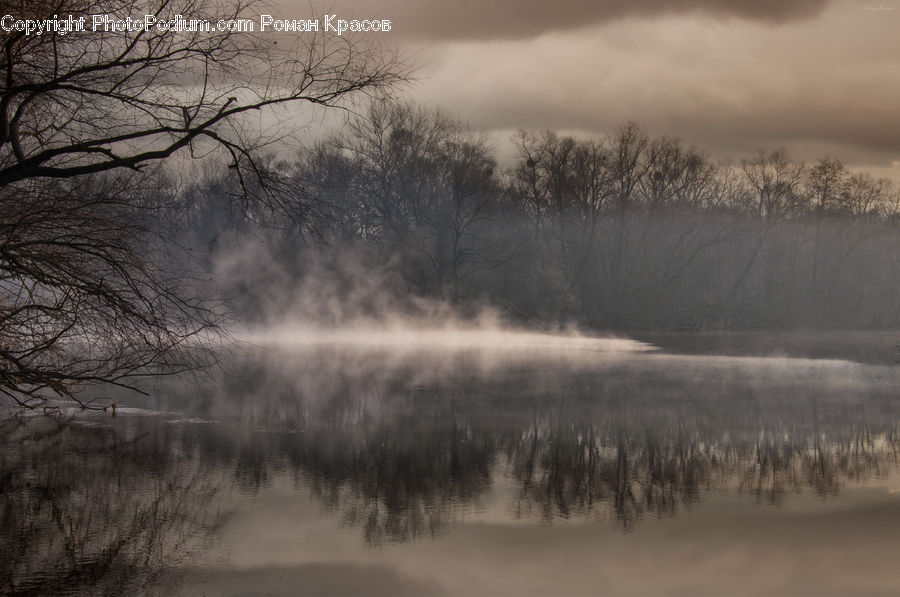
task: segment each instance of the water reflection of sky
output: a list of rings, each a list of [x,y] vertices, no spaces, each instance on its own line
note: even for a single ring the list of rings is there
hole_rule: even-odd
[[[329,587],[342,594],[629,595],[666,594],[769,594],[814,595],[889,594],[900,580],[894,564],[900,506],[882,487],[860,490],[839,500],[821,500],[809,495],[797,496],[788,507],[760,508],[741,496],[711,493],[702,505],[675,518],[648,521],[634,532],[623,533],[612,526],[583,519],[543,526],[475,511],[440,540],[389,545],[374,551],[362,546],[353,530],[335,526],[312,499],[273,487],[257,499],[227,530],[223,540],[232,546],[230,562],[235,571],[222,575],[196,573],[184,588],[184,595],[207,589],[210,594],[242,594],[263,586],[280,594],[328,594]]]

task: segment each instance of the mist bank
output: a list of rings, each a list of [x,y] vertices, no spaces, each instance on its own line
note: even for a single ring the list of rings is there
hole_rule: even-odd
[[[320,327],[389,327],[407,322],[414,328],[439,326],[448,320],[492,324],[547,330],[575,327],[588,330],[854,328],[888,328],[900,325],[898,191],[888,180],[850,171],[840,160],[824,157],[812,166],[793,161],[784,151],[760,152],[756,158],[738,163],[714,163],[700,150],[674,138],[653,138],[632,122],[606,138],[576,139],[551,133],[518,133],[518,162],[506,171],[498,167],[491,138],[443,113],[403,103],[375,103],[365,115],[352,117],[341,130],[290,160],[271,165],[270,177],[282,191],[276,211],[264,211],[230,196],[230,175],[210,170],[203,181],[189,186],[167,219],[180,242],[200,254],[217,287],[243,323],[303,322]]]

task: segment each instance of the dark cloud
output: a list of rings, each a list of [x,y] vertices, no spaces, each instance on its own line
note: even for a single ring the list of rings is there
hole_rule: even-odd
[[[900,11],[877,14],[854,2],[834,3],[815,18],[775,27],[745,18],[719,22],[709,16],[681,15],[660,19],[633,19],[528,40],[484,41],[437,45],[415,93],[420,101],[441,106],[468,121],[492,130],[549,129],[601,136],[634,119],[654,134],[675,135],[710,152],[715,157],[740,157],[785,146],[795,158],[810,161],[827,154],[865,167],[890,168],[884,174],[900,181],[900,139],[900,47],[895,40]]]
[[[666,135],[679,138],[718,157],[746,157],[760,150],[767,151],[785,147],[794,159],[810,162],[826,155],[836,157],[855,165],[886,166],[900,158],[900,112],[881,110],[847,110],[832,106],[761,107],[753,114],[714,108],[705,110],[703,105],[677,111],[659,111],[650,106],[634,106],[629,110],[599,111],[590,109],[561,111],[552,106],[541,112],[541,107],[511,103],[497,105],[496,111],[486,114],[477,107],[462,113],[469,119],[488,123],[497,130],[509,132],[520,129],[568,131],[597,138],[613,132],[630,120],[636,121],[654,135]]]
[[[416,83],[403,93],[407,99],[439,107],[471,123],[505,136],[521,128],[601,136],[634,119],[653,133],[677,136],[708,151],[713,157],[741,157],[784,146],[795,158],[809,161],[828,154],[900,181],[900,45],[897,41],[900,10],[859,0],[610,0],[549,2],[542,0],[335,0],[329,11],[343,17],[391,18],[393,30],[379,40],[400,42],[418,66]],[[324,3],[312,10],[299,0],[277,0],[286,14],[322,15]]]
[[[550,3],[546,0],[494,0],[487,2],[475,0],[344,0],[335,5],[333,12],[365,18],[386,18],[392,21],[394,35],[405,38],[436,41],[473,39],[518,39],[532,37],[546,32],[576,29],[626,17],[651,17],[691,13],[701,13],[722,17],[732,17],[776,23],[794,21],[816,15],[828,5],[830,0],[571,0]]]

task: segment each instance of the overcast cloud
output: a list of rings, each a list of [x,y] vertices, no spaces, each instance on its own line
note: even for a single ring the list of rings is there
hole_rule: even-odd
[[[602,136],[633,119],[653,133],[679,137],[718,157],[738,158],[783,146],[798,159],[810,161],[827,154],[900,181],[900,5],[844,0],[725,0],[690,0],[574,1],[502,0],[482,3],[475,0],[336,0],[330,12],[341,15],[392,19],[393,29],[384,38],[402,45],[420,66],[418,83],[409,91],[411,99],[438,106],[470,122],[505,135],[519,128],[546,129]],[[286,12],[309,14],[309,6],[285,5]]]
[[[493,40],[530,38],[547,32],[577,29],[626,17],[656,18],[677,14],[703,14],[759,20],[770,24],[808,18],[817,14],[828,4],[829,0],[573,0],[550,2],[543,0],[342,0],[335,5],[335,10],[362,16],[381,16],[392,19],[397,36],[428,41],[471,39]]]

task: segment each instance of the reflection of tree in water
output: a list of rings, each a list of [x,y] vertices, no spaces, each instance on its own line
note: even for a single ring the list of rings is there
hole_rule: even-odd
[[[296,375],[305,385],[269,378],[264,386],[270,405],[254,405],[257,425],[274,412],[276,424],[286,420],[281,405],[290,405],[290,421],[303,420],[303,432],[278,434],[280,445],[271,448],[326,507],[341,514],[346,523],[362,527],[368,545],[435,535],[468,509],[479,504],[494,475],[508,473],[520,485],[512,512],[549,521],[557,517],[588,516],[610,517],[627,530],[644,515],[671,516],[699,501],[707,490],[727,489],[751,495],[768,503],[779,503],[792,492],[809,489],[823,495],[834,494],[846,483],[896,467],[895,406],[853,402],[842,395],[789,396],[782,387],[753,390],[738,382],[669,381],[664,377],[624,375],[599,381],[595,373],[568,369],[544,384],[521,370],[488,379],[456,375],[423,379],[417,369],[345,367],[355,373],[324,375],[311,387],[306,371]],[[271,463],[274,459],[261,455],[257,460]]]
[[[494,438],[488,433],[480,433],[454,410],[453,400],[443,406],[422,396],[413,397],[389,416],[371,416],[363,411],[355,422],[351,423],[344,417],[338,417],[339,424],[330,423],[308,429],[306,433],[289,436],[282,450],[310,489],[329,509],[342,511],[345,524],[362,526],[367,544],[377,545],[387,541],[406,541],[425,536],[434,536],[454,521],[458,513],[477,504],[480,496],[491,484],[490,470],[494,451]],[[428,401],[426,408],[409,408],[416,399]]]
[[[848,482],[859,482],[871,477],[890,473],[899,464],[897,451],[900,446],[900,435],[895,427],[876,431],[868,428],[852,429],[838,435],[786,437],[777,437],[767,434],[753,447],[744,449],[747,455],[743,463],[740,490],[754,495],[771,503],[780,503],[786,494],[808,488],[823,496],[837,493]]]
[[[283,366],[257,366],[239,383],[225,383],[218,409],[234,407],[247,425],[285,431],[267,435],[269,445],[243,439],[236,455],[240,476],[252,490],[265,483],[272,466],[286,466],[328,509],[340,513],[346,523],[362,527],[368,545],[433,536],[481,501],[494,475],[507,473],[520,485],[512,512],[549,521],[557,517],[586,516],[609,517],[628,530],[644,515],[671,516],[699,501],[705,491],[725,488],[777,504],[792,492],[810,489],[822,495],[834,494],[846,483],[896,467],[898,409],[893,400],[861,393],[852,397],[809,379],[780,378],[746,379],[746,372],[726,370],[726,375],[706,376],[670,367],[631,370],[628,365],[598,373],[594,366],[539,363],[538,368],[514,362],[483,371],[464,358],[444,360],[350,352],[342,354],[308,354]]]
[[[233,462],[235,478],[242,490],[254,492],[267,484],[275,472],[288,471],[330,511],[339,513],[346,524],[363,528],[366,544],[375,545],[437,535],[455,521],[459,514],[479,504],[480,497],[491,484],[491,469],[496,448],[495,433],[475,416],[467,396],[477,396],[478,385],[449,391],[442,385],[443,375],[430,376],[414,363],[387,362],[368,353],[309,354],[283,368],[272,365],[263,353],[262,362],[250,359],[241,374],[228,377],[216,390],[214,401],[204,401],[199,415],[213,410],[241,420],[241,432],[231,434],[229,446],[219,446]]]
[[[44,418],[29,421],[3,420],[0,453],[0,497],[3,531],[0,542],[0,592],[27,595],[71,594],[130,595],[162,580],[160,575],[180,558],[202,547],[203,539],[215,528],[219,515],[216,498],[220,487],[214,471],[179,453],[180,443],[169,426],[155,424],[146,433],[130,425],[114,429],[104,425],[67,424]]]
[[[624,416],[621,406],[607,402],[598,408],[587,404],[563,404],[542,417],[538,414],[522,432],[518,441],[506,447],[512,475],[522,486],[513,512],[518,516],[537,515],[548,521],[556,517],[583,516],[609,507],[626,529],[643,513],[674,514],[679,504],[697,501],[701,488],[709,486],[717,461],[687,422],[663,425],[649,421],[636,421]]]
[[[629,406],[625,401],[596,396],[592,401],[568,401],[533,418],[523,429],[518,441],[506,446],[511,472],[521,487],[513,512],[519,516],[537,515],[548,521],[556,517],[611,515],[627,530],[643,515],[673,516],[681,505],[690,506],[707,490],[732,489],[776,505],[788,494],[810,489],[823,496],[837,493],[844,484],[896,470],[900,440],[894,417],[885,423],[871,423],[845,429],[839,416],[825,426],[821,419],[836,413],[809,412],[810,417],[799,419],[777,417],[777,424],[768,424],[754,401],[730,400],[726,409],[704,402],[704,409],[687,411],[684,404],[647,410],[646,405]]]
[[[219,506],[234,487],[253,495],[280,475],[289,475],[347,524],[359,527],[369,546],[434,536],[486,501],[496,476],[507,475],[519,486],[511,503],[515,515],[550,521],[562,516],[607,518],[629,530],[644,516],[671,516],[699,501],[707,490],[727,489],[776,505],[797,490],[830,496],[847,484],[895,471],[900,440],[896,400],[863,395],[856,398],[820,391],[807,395],[790,395],[791,387],[750,388],[740,382],[680,381],[671,384],[663,375],[603,375],[575,370],[532,375],[519,369],[491,377],[424,375],[421,368],[358,367],[347,375],[313,360],[303,368],[257,374],[227,385],[201,406],[237,416],[229,422],[202,424],[177,423],[158,417],[80,420],[68,425],[42,418],[0,422],[0,503],[4,533],[0,538],[0,592],[128,594],[177,579],[163,573],[202,548],[219,520]]]

